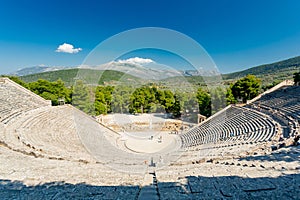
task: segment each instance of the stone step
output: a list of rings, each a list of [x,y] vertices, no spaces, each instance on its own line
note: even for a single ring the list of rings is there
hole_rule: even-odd
[[[158,189],[155,171],[153,171],[153,172],[145,174],[144,181],[138,197],[138,200],[150,200],[148,199],[154,200],[159,199]]]

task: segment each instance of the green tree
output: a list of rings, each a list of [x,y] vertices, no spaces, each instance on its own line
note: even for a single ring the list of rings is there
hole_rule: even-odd
[[[181,111],[180,113],[181,109],[181,106],[180,101],[179,101],[177,96],[175,94],[174,99],[174,103],[171,109],[171,112],[174,117],[177,118],[181,116]]]
[[[227,105],[233,104],[237,103],[237,101],[234,96],[233,97],[232,90],[231,91],[232,84],[228,89],[227,87],[226,98]]]
[[[161,113],[165,112],[165,110],[163,106],[159,103],[150,103],[150,107],[149,112],[154,113]]]
[[[119,86],[115,86],[112,97],[111,108],[112,112],[119,113],[128,113],[129,111],[130,97],[133,92],[133,88],[128,86],[123,86],[117,85]]]
[[[64,82],[61,80],[60,79],[56,81],[52,82],[46,80],[40,79],[36,82],[32,82],[28,84],[28,88],[33,92],[48,100],[50,100],[52,101],[52,105],[58,105],[58,100],[60,99],[64,99],[66,103],[70,103],[71,101],[71,90],[65,87]]]
[[[294,79],[294,83],[297,85],[299,85],[300,81],[300,72],[296,73],[295,72],[293,77]]]
[[[102,103],[103,102],[96,101],[95,104],[95,114],[98,115],[103,114],[107,114],[107,108],[106,104]]]
[[[251,99],[257,96],[259,93],[261,85],[261,81],[253,75],[248,75],[245,77],[240,79],[235,83],[232,85],[231,90],[233,95],[236,100],[239,99],[241,99],[243,103],[246,103],[246,101]]]
[[[73,85],[72,98],[72,105],[86,113],[91,114],[92,114],[93,109],[91,104],[92,104],[90,100],[89,89],[81,80],[77,80],[74,86]]]
[[[161,90],[157,90],[155,96],[156,100],[157,101],[155,102],[160,104],[165,101],[165,92]]]
[[[162,112],[163,110],[167,113],[171,113],[172,115],[176,117],[180,116],[181,107],[179,99],[174,95],[172,91],[168,90],[159,90],[158,91],[157,86],[153,85],[149,86],[144,86],[140,88],[137,88],[133,93],[130,98],[130,102],[129,109],[130,113],[139,113],[158,112]]]
[[[199,88],[197,92],[197,94],[196,96],[198,101],[199,109],[200,114],[201,114],[208,117],[211,115],[211,98],[210,94],[206,91],[205,91],[201,88]]]
[[[192,91],[193,92],[181,91],[182,92],[177,91],[176,94],[176,99],[180,102],[181,112],[185,114],[187,114],[186,112],[188,109],[188,112],[195,111],[197,112],[199,107],[197,97],[196,99],[196,94]]]
[[[175,104],[175,100],[174,95],[170,90],[165,90],[164,93],[165,98],[164,99],[162,102],[160,102],[164,107],[166,112],[169,113],[171,113],[174,105]]]
[[[226,89],[222,87],[217,87],[213,89],[212,88],[211,95],[211,104],[212,114],[213,114],[224,108],[226,105]]]
[[[125,110],[125,102],[123,96],[119,94],[115,94],[114,96],[113,94],[112,105],[112,112],[121,113],[123,113]]]
[[[106,114],[111,112],[111,104],[113,97],[112,98],[112,93],[114,89],[114,87],[110,86],[97,86],[95,90],[95,101],[94,103],[96,115],[102,114]]]
[[[145,88],[137,88],[131,96],[130,99],[130,113],[144,113],[146,104],[144,89]]]
[[[97,88],[95,94],[95,109],[96,115],[105,114],[107,114],[107,107],[104,93]]]
[[[60,79],[56,80],[58,81],[52,82],[52,86],[55,88],[54,91],[57,95],[58,99],[64,99],[65,103],[71,103],[71,92],[72,92],[70,88],[65,87],[65,83]]]

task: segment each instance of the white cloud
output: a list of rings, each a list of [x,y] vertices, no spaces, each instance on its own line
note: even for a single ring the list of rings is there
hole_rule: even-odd
[[[80,52],[82,49],[80,48],[73,48],[75,47],[71,44],[64,43],[64,44],[58,46],[58,49],[57,47],[56,52],[71,53],[71,54]]]
[[[118,60],[117,63],[126,64],[134,64],[141,65],[146,64],[153,63],[155,62],[151,59],[147,58],[133,57],[135,58],[131,58],[124,60]]]

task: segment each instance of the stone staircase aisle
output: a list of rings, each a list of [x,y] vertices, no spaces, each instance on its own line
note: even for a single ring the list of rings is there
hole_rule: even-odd
[[[160,199],[158,191],[158,186],[157,181],[156,174],[154,170],[149,170],[148,173],[145,174],[144,181],[139,194],[138,199],[139,200],[150,200],[148,199],[154,200],[158,200]]]

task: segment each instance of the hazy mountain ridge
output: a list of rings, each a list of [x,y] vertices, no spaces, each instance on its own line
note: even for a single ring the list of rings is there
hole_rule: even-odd
[[[65,69],[78,68],[76,67],[72,67],[56,66],[51,66],[53,67],[45,66],[35,66],[31,67],[23,68],[9,74],[9,75],[20,76],[25,76],[27,75],[40,73],[47,72],[56,71]]]
[[[20,79],[26,82],[33,82],[38,80],[39,79],[44,79],[50,81],[55,81],[59,79],[60,79],[65,82],[67,86],[73,85],[76,80],[79,79],[83,79],[86,83],[91,84],[103,84],[120,82],[126,84],[134,83],[138,82],[138,83],[142,81],[137,77],[135,77],[129,74],[126,74],[122,72],[110,70],[105,70],[107,71],[100,70],[81,68],[75,68],[71,69],[67,69],[54,71],[32,74],[24,76],[20,76]]]
[[[99,70],[103,71],[106,70],[110,70],[122,72],[137,77],[147,80],[160,80],[172,77],[183,76],[210,76],[219,75],[219,73],[213,70],[209,71],[203,70],[194,70],[190,69],[184,70],[179,70],[166,65],[154,62],[145,64],[133,63],[127,63],[116,61],[111,62],[100,65],[92,66],[94,65],[81,65],[73,67],[55,67],[37,66],[26,68],[24,68],[10,74],[10,75],[21,76],[31,75],[34,74],[55,71],[69,69],[84,69]]]
[[[195,70],[188,70],[182,71],[173,69],[167,66],[161,65],[152,66],[149,68],[136,64],[120,63],[116,62],[113,62],[98,66],[80,66],[71,68],[47,67],[43,67],[39,66],[20,70],[13,74],[21,77],[25,82],[35,81],[40,78],[46,79],[52,81],[54,81],[60,78],[70,84],[73,82],[75,77],[82,72],[90,74],[93,76],[101,76],[100,84],[107,83],[111,81],[118,82],[142,81],[157,80],[169,80],[181,76],[188,78],[190,82],[200,81],[201,73]],[[283,80],[292,78],[293,73],[300,70],[300,56],[296,57],[273,63],[254,67],[241,71],[222,75],[224,80],[231,79],[236,79],[247,75],[248,74],[253,74],[261,78],[270,82],[274,80]],[[107,70],[107,73],[103,74],[102,73]]]

